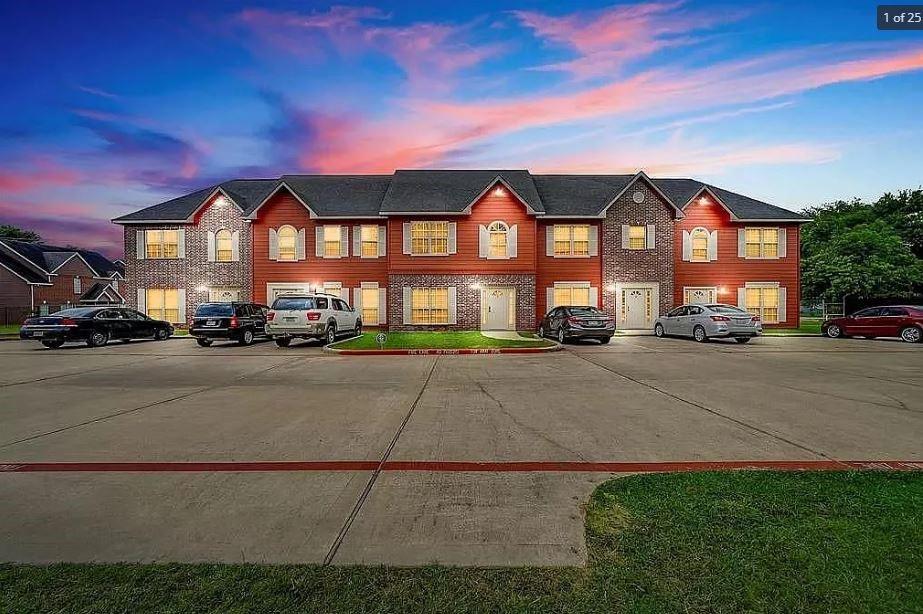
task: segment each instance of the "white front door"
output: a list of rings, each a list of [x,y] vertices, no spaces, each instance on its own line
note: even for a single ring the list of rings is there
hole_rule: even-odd
[[[717,302],[717,287],[684,287],[684,304],[709,304]]]
[[[655,317],[654,292],[651,287],[623,287],[620,292],[621,304],[620,313],[621,327],[625,329],[648,329],[652,327]]]
[[[482,329],[487,330],[509,330],[516,327],[510,323],[511,316],[510,305],[513,294],[513,288],[501,288],[489,287],[484,289],[483,293],[482,322]]]

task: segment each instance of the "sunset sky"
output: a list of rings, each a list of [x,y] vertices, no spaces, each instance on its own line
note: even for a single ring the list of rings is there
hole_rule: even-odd
[[[396,168],[527,168],[534,172],[623,173],[644,169],[652,176],[691,176],[792,209],[855,196],[864,197],[923,184],[923,32],[878,32],[875,26],[875,2],[673,2],[639,3],[561,2],[399,2],[335,5],[312,2],[250,3],[226,1],[4,3],[0,9],[0,80],[5,86],[0,101],[0,221],[38,230],[50,243],[73,243],[120,256],[121,234],[110,218],[225,179],[299,173],[390,173]]]

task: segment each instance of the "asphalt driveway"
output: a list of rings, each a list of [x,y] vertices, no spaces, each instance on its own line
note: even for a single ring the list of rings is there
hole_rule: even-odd
[[[747,345],[619,336],[609,345],[574,345],[564,352],[529,356],[349,357],[324,355],[317,344],[300,344],[284,350],[270,345],[197,347],[193,341],[139,342],[92,350],[77,346],[54,351],[18,341],[0,342],[0,470],[25,463],[145,463],[141,471],[108,471],[91,464],[66,472],[0,472],[0,561],[217,561],[508,564],[578,564],[585,558],[581,504],[606,474],[597,472],[440,470],[437,462],[784,460],[923,460],[923,347],[888,341],[764,338]],[[250,463],[265,461],[308,461],[316,464],[286,471],[176,470],[176,462]],[[411,470],[375,471],[384,457],[413,464]]]

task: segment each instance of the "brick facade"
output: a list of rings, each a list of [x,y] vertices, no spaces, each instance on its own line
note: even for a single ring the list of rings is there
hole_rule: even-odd
[[[389,278],[388,301],[388,321],[390,330],[466,330],[479,329],[481,325],[481,288],[495,286],[515,288],[517,309],[516,318],[516,330],[531,330],[535,328],[535,276],[531,274],[517,275],[478,275],[474,274],[462,275],[443,275],[439,274],[413,275],[391,274]],[[403,324],[403,291],[404,287],[455,287],[457,292],[456,315],[456,324],[443,326],[424,326]]]
[[[627,282],[656,282],[659,286],[659,313],[663,314],[673,307],[674,233],[675,210],[646,181],[638,180],[611,205],[603,222],[600,252],[602,256],[602,309],[608,313],[616,315],[617,297],[613,289],[617,284]],[[622,249],[622,225],[655,225],[654,249]],[[643,200],[639,203],[635,202],[635,193],[641,193]]]

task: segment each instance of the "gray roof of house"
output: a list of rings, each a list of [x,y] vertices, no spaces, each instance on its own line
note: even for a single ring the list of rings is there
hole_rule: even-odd
[[[536,213],[554,216],[596,217],[637,175],[533,175],[526,170],[398,170],[392,175],[285,175],[278,179],[234,180],[193,192],[115,219],[115,223],[152,222],[185,222],[217,187],[221,187],[248,216],[283,182],[320,217],[362,217],[403,213],[461,213],[499,177]],[[651,180],[679,209],[707,186],[739,220],[771,220],[800,222],[808,219],[797,213],[693,179],[681,178],[665,178]]]
[[[31,283],[50,283],[47,274],[41,272],[34,265],[24,262],[21,255],[17,257],[16,250],[0,245],[0,264]]]
[[[71,258],[75,253],[79,254],[90,267],[100,276],[110,276],[114,271],[124,272],[124,267],[115,263],[99,253],[91,250],[76,249],[45,244],[3,239],[6,246],[28,262],[25,266],[30,269],[34,269],[33,274],[41,276],[41,280],[29,280],[33,281],[47,281],[47,277],[38,272],[49,273]]]

